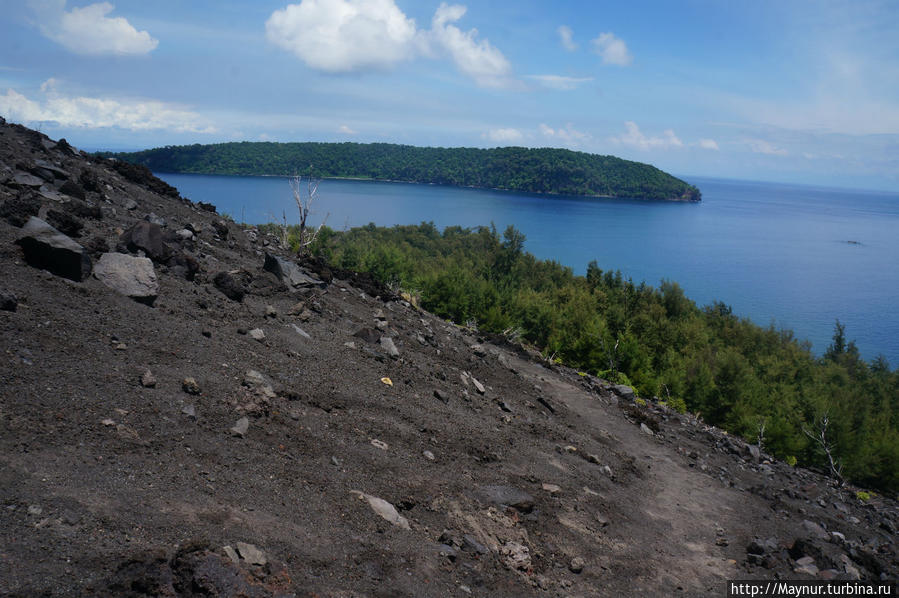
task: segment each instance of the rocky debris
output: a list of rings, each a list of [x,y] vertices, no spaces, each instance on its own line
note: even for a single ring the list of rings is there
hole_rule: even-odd
[[[112,596],[127,596],[131,598],[204,596],[211,598],[222,598],[238,596],[249,598],[285,598],[295,595],[289,575],[283,566],[262,557],[266,562],[261,565],[251,563],[245,559],[232,559],[223,548],[224,555],[214,551],[204,542],[190,542],[179,548],[170,559],[162,550],[148,551],[134,555],[122,561],[102,589],[98,588],[93,595]]]
[[[355,332],[353,336],[361,339],[368,343],[373,343],[371,344],[379,343],[381,336],[380,332],[371,328],[363,328]]]
[[[258,328],[255,328],[248,331],[248,335],[251,338],[260,342],[264,341],[266,336],[263,330]]]
[[[161,228],[165,228],[167,225],[167,221],[163,217],[159,216],[152,212],[149,212],[144,218],[144,220]]]
[[[32,266],[47,270],[57,275],[76,281],[81,281],[91,274],[92,266],[91,260],[84,248],[69,237],[61,233],[45,221],[32,216],[26,223],[22,230],[23,234],[17,241],[24,251],[26,261]]]
[[[448,403],[450,398],[448,393],[440,389],[435,389],[433,393],[434,397],[443,402],[444,403]]]
[[[293,323],[290,324],[290,325],[296,333],[303,337],[303,338],[310,339],[312,338],[308,333],[297,325]]]
[[[616,394],[623,400],[632,401],[636,399],[636,394],[633,388],[629,386],[625,385],[614,385],[611,390]]]
[[[527,571],[531,569],[531,558],[529,548],[526,546],[517,542],[508,541],[501,548],[501,553],[505,564],[511,569],[516,570]]]
[[[436,458],[433,452],[429,450],[426,450],[422,453],[424,457],[430,461],[435,461]]]
[[[385,442],[381,440],[377,439],[372,439],[370,442],[372,446],[385,451],[389,449],[389,445]]]
[[[290,261],[267,252],[266,251],[263,269],[273,274],[291,290],[299,290],[308,289],[325,286],[322,281],[309,275],[305,272],[296,264]]]
[[[67,180],[59,187],[59,192],[68,196],[82,200],[86,200],[86,193],[83,187],[73,180]]]
[[[157,384],[157,380],[156,378],[148,368],[140,377],[140,383],[142,387],[147,388],[155,388]]]
[[[195,406],[191,404],[188,404],[181,408],[181,413],[190,419],[196,420],[197,416]]]
[[[161,195],[176,198],[180,197],[178,190],[153,175],[147,167],[118,160],[113,159],[108,161],[114,170],[115,170],[127,180],[133,182]]]
[[[10,292],[0,290],[0,311],[8,311],[12,312],[16,311],[18,304],[18,299],[16,295]]]
[[[642,432],[650,436],[654,436],[654,432],[644,423],[640,422],[640,428]]]
[[[93,275],[106,286],[141,303],[152,306],[158,296],[159,286],[153,263],[149,258],[139,257],[118,253],[104,253],[93,268]]]
[[[247,434],[249,426],[249,421],[247,417],[241,417],[230,430],[233,435],[243,438]]]
[[[366,501],[373,511],[381,517],[392,524],[403,529],[409,530],[410,526],[408,520],[397,512],[396,508],[392,504],[381,498],[356,490],[350,492],[355,495],[361,500]]]
[[[21,188],[39,188],[45,183],[42,179],[26,172],[19,171],[14,174],[12,180],[13,184]]]
[[[190,377],[185,377],[182,382],[182,390],[186,393],[192,395],[199,395],[201,392],[200,386],[194,378]]]
[[[37,199],[31,194],[21,194],[0,204],[0,217],[12,225],[18,227],[23,227],[30,218],[39,214],[41,207],[41,201]]]
[[[808,535],[809,537],[825,541],[830,541],[830,535],[818,524],[808,520],[802,521],[802,526]]]

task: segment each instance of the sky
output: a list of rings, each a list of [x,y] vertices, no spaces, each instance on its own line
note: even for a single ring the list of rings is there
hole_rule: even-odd
[[[0,0],[0,115],[86,149],[139,149],[168,145],[246,140],[387,142],[432,146],[499,146],[560,147],[647,162],[683,177],[704,176],[889,190],[899,190],[899,4],[893,0],[730,0],[588,1],[496,0],[455,4],[425,0],[317,0],[287,1],[176,0],[89,2],[74,0]]]

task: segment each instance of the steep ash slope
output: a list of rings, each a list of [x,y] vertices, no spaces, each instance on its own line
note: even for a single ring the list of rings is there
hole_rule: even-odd
[[[0,568],[0,595],[468,596],[721,595],[726,578],[899,577],[895,542],[896,502],[880,497],[862,503],[851,489],[835,489],[820,475],[756,456],[741,442],[686,416],[637,403],[628,391],[547,363],[528,350],[469,332],[411,307],[363,277],[290,263],[271,240],[222,220],[207,207],[191,203],[141,169],[97,160],[22,127],[0,123]]]

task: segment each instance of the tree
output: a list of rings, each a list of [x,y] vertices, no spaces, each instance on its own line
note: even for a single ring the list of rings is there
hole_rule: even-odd
[[[288,179],[299,213],[299,232],[298,253],[305,253],[316,238],[327,220],[328,213],[315,231],[310,231],[307,225],[307,221],[313,204],[316,198],[319,181],[311,176],[307,177],[305,186],[306,192],[304,196],[303,191],[303,177],[298,174]]]

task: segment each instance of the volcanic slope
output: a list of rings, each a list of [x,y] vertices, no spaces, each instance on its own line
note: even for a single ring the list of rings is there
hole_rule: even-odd
[[[545,362],[537,352],[451,324],[411,306],[368,278],[309,261],[298,264],[277,248],[277,240],[221,219],[210,205],[191,203],[141,167],[97,159],[22,126],[0,124],[0,595],[255,596],[536,596],[723,595],[726,579],[897,578],[896,503],[882,496],[859,501],[854,488],[837,488],[821,475],[772,460],[736,438],[651,402],[636,401],[631,390]]]

